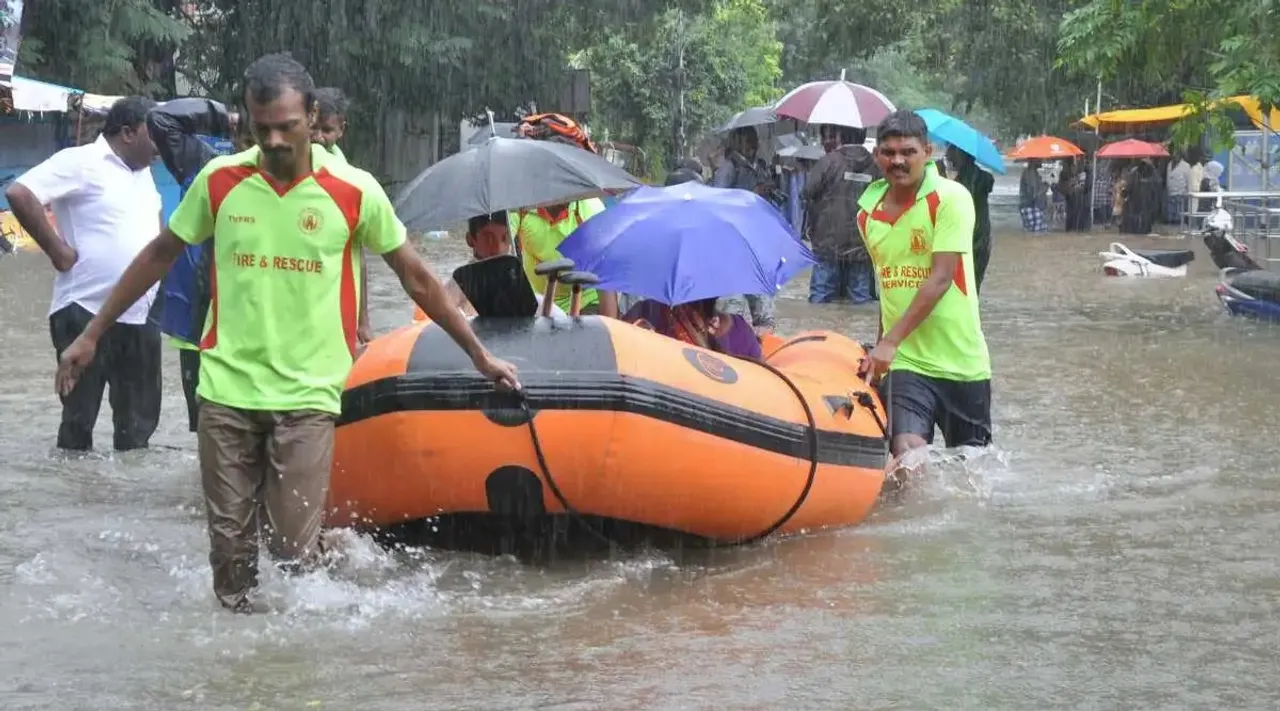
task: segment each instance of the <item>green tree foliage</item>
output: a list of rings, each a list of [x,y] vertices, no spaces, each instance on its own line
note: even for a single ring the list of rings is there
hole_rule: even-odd
[[[879,51],[870,57],[849,62],[847,78],[880,89],[900,109],[932,108],[946,111],[961,118],[993,138],[1006,134],[1001,118],[980,103],[958,104],[953,88],[960,82],[957,78],[946,79],[930,71],[923,70],[913,63],[909,43],[905,42]]]
[[[375,129],[350,133],[348,140],[356,161],[373,153],[382,137],[379,130],[389,112],[404,111],[416,117],[438,115],[446,127],[465,117],[477,117],[490,108],[502,119],[535,102],[540,110],[556,110],[572,50],[585,45],[587,37],[596,38],[648,18],[676,0],[468,0],[464,3],[433,0],[204,0],[200,16],[194,19],[196,34],[183,48],[183,67],[199,81],[205,93],[238,102],[238,81],[246,64],[265,53],[287,50],[305,64],[320,84],[341,86],[352,100],[352,124]],[[701,0],[685,0],[696,8]]]
[[[893,98],[905,94],[932,98],[936,108],[967,116],[989,109],[999,119],[989,127],[1006,136],[1059,129],[1067,119],[1077,116],[1086,96],[1092,95],[1092,84],[1071,78],[1054,66],[1057,31],[1069,0],[941,0],[931,3],[867,3],[856,0],[776,0],[774,12],[784,33],[789,33],[783,69],[792,82],[837,76],[841,66],[851,69],[848,79],[874,86]],[[884,76],[892,59],[892,76],[873,79],[866,76],[872,62]]]
[[[189,34],[189,30],[174,14],[177,3],[165,0],[40,0],[26,3],[23,21],[25,34],[20,47],[18,73],[98,93],[113,94],[140,93],[160,96],[173,95],[171,58],[175,49]]]
[[[1166,2],[1123,2],[1119,0],[1089,0],[1064,16],[1058,43],[1059,66],[1076,75],[1102,79],[1109,95],[1117,104],[1139,106],[1187,101],[1197,108],[1195,114],[1175,127],[1175,138],[1182,143],[1193,142],[1210,127],[1222,141],[1230,139],[1232,122],[1225,113],[1230,109],[1218,100],[1235,95],[1257,95],[1266,111],[1280,103],[1280,45],[1275,40],[1275,31],[1280,28],[1280,3],[1275,0],[1170,0]]]
[[[902,3],[858,2],[851,0],[765,0],[776,25],[778,38],[783,44],[782,68],[785,82],[790,86],[810,81],[834,78],[851,61],[868,58],[884,48],[897,43],[906,36],[906,29],[915,23],[907,22],[908,14],[917,15],[919,10]]]
[[[613,140],[633,143],[666,160],[685,154],[693,141],[745,107],[769,103],[780,96],[782,42],[778,41],[772,20],[762,0],[717,0],[698,13],[675,7],[657,14],[649,21],[603,30],[577,60],[591,70],[593,86],[593,126],[599,136],[603,130]]]

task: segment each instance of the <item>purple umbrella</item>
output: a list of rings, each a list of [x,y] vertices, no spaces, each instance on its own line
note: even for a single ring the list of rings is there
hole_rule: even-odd
[[[641,187],[606,211],[586,221],[559,246],[560,254],[574,261],[577,269],[594,273],[601,278],[599,288],[623,292],[673,305],[737,294],[774,294],[783,283],[816,261],[775,208],[752,191],[714,188],[692,182],[663,188]]]

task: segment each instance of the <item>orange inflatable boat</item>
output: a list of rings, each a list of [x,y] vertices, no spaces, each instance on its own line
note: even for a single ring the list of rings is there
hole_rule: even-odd
[[[436,324],[418,322],[375,340],[357,361],[348,382],[338,427],[330,499],[330,524],[379,528],[458,513],[522,518],[564,515],[636,523],[725,543],[752,541],[769,534],[857,524],[867,516],[881,491],[887,454],[882,403],[856,375],[861,345],[833,332],[812,332],[768,344],[766,365],[727,357],[616,320],[592,317],[476,318],[471,325],[491,352],[517,365],[524,395],[498,392],[475,372],[468,358]]]

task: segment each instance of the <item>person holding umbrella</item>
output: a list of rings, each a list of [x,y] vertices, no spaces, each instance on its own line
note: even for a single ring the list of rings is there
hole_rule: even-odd
[[[974,203],[975,221],[973,235],[973,253],[975,280],[975,291],[980,293],[981,285],[991,256],[991,228],[989,204],[989,197],[994,188],[994,177],[988,172],[981,169],[970,154],[953,145],[948,147],[946,157],[949,164],[957,169],[955,180],[969,191]]]
[[[815,262],[812,253],[797,239],[786,220],[764,199],[750,191],[717,189],[675,176],[674,185],[661,188],[640,187],[606,212],[583,226],[561,244],[561,252],[580,269],[598,275],[601,288],[610,288],[646,299],[628,312],[629,319],[642,319],[659,332],[735,355],[755,358],[758,345],[743,314],[733,311],[730,298],[722,310],[714,307],[715,300],[730,295],[770,295],[797,273]]]
[[[773,177],[763,159],[758,157],[759,143],[758,134],[754,126],[743,126],[733,130],[727,138],[724,159],[717,168],[711,185],[718,188],[748,190],[769,201],[774,188]],[[727,299],[725,306],[727,311],[748,317],[758,334],[772,332],[776,327],[773,298],[765,295],[747,294]]]
[[[536,293],[544,292],[548,280],[535,272],[536,265],[562,258],[558,250],[560,244],[583,223],[604,211],[604,204],[598,197],[568,203],[515,211],[509,216],[509,228],[517,240],[527,276]],[[517,135],[527,139],[558,142],[574,145],[595,155],[597,149],[583,130],[571,119],[560,114],[539,114],[525,117],[517,127]],[[585,289],[581,297],[581,313],[618,318],[617,293],[597,289]],[[556,305],[566,311],[571,310],[571,289],[557,285]]]
[[[846,294],[855,305],[874,301],[874,277],[869,256],[858,232],[856,220],[857,200],[874,179],[881,177],[874,159],[864,146],[867,131],[843,126],[830,125],[820,128],[826,153],[810,170],[802,193],[812,221],[809,233],[813,251],[818,261],[810,276],[809,303],[828,303]]]

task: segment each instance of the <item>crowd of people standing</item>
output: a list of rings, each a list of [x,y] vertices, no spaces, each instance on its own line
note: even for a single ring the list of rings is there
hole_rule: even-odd
[[[1033,233],[1045,232],[1060,221],[1065,231],[1074,232],[1114,227],[1122,234],[1146,235],[1154,232],[1157,223],[1181,227],[1187,215],[1194,212],[1203,213],[1212,208],[1214,201],[1206,197],[1194,202],[1191,193],[1222,192],[1223,165],[1210,159],[1202,149],[1192,148],[1163,159],[1097,159],[1095,173],[1092,161],[1084,156],[1049,162],[1034,160],[1027,163],[1020,180],[1019,209],[1024,230]]]

